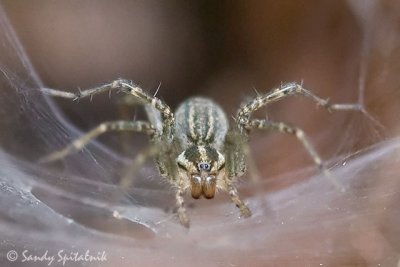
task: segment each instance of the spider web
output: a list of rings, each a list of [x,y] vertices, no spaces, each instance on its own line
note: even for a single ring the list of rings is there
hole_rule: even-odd
[[[255,196],[251,192],[255,190],[250,186],[244,188],[246,199],[254,213],[248,220],[238,219],[238,213],[225,196],[218,197],[212,204],[200,206],[190,210],[192,226],[188,232],[180,226],[176,217],[168,208],[173,207],[173,197],[165,186],[154,181],[155,173],[154,168],[144,168],[137,174],[140,183],[117,201],[113,198],[120,189],[115,185],[129,161],[95,142],[80,153],[66,159],[55,169],[35,163],[38,158],[67,144],[82,133],[64,120],[53,103],[38,91],[43,86],[16,37],[4,13],[0,9],[0,108],[0,210],[1,258],[2,266],[25,265],[19,261],[12,263],[5,258],[6,253],[12,249],[20,253],[25,249],[40,256],[47,250],[55,256],[60,249],[67,251],[105,251],[108,256],[103,266],[134,263],[138,265],[201,266],[235,266],[277,264],[281,266],[296,265],[341,265],[353,263],[393,266],[399,261],[400,241],[400,212],[397,204],[400,200],[399,168],[400,138],[394,138],[380,142],[350,155],[331,171],[347,190],[343,195],[318,175],[285,189],[273,192],[268,191],[269,185],[267,180]],[[384,57],[389,58],[397,47],[399,39],[396,30],[389,28],[393,14],[374,1],[348,1],[364,33],[359,79],[359,103],[364,104],[365,88],[371,51],[375,49],[384,52]],[[384,47],[377,47],[379,27],[385,27],[387,35],[392,37]],[[308,169],[282,175],[281,180],[308,173]],[[353,139],[357,122],[346,129]],[[348,140],[342,144],[346,147],[352,142]],[[82,261],[68,264],[80,266]]]

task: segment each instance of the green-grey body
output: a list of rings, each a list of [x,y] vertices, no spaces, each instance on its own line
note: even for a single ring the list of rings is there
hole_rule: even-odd
[[[184,150],[192,146],[210,146],[217,150],[222,148],[228,129],[228,122],[225,114],[221,108],[213,101],[209,99],[200,97],[194,97],[188,99],[181,104],[180,105],[175,112],[175,123],[174,128],[175,136],[181,148]]]
[[[246,169],[245,155],[249,153],[247,148],[249,131],[254,129],[273,130],[294,135],[300,140],[320,170],[328,177],[329,172],[301,129],[293,127],[281,122],[274,122],[264,119],[251,119],[252,114],[260,108],[290,95],[300,95],[310,98],[318,104],[328,109],[345,110],[362,110],[360,104],[331,104],[326,100],[320,98],[296,83],[286,83],[266,94],[260,95],[240,107],[235,118],[234,127],[229,129],[228,122],[225,114],[219,106],[210,99],[198,97],[190,98],[182,103],[174,114],[168,105],[154,95],[150,95],[129,80],[119,79],[100,86],[75,93],[54,90],[49,88],[42,88],[42,92],[47,94],[76,100],[112,90],[121,90],[144,104],[149,121],[117,121],[105,122],[73,142],[65,148],[41,159],[43,163],[61,159],[69,154],[80,151],[91,140],[108,131],[130,131],[146,133],[150,138],[151,144],[150,149],[138,155],[134,163],[135,168],[144,162],[148,156],[154,156],[161,175],[167,178],[170,183],[175,187],[177,210],[180,221],[184,226],[189,227],[189,220],[184,207],[184,194],[189,188],[193,198],[213,198],[217,189],[228,192],[232,201],[240,210],[242,216],[247,217],[251,215],[251,211],[239,197],[237,190],[234,185],[235,179],[243,174]],[[120,185],[127,185],[127,180],[123,179]]]

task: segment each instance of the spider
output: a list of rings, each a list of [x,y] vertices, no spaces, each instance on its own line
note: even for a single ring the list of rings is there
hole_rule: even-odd
[[[76,100],[112,90],[120,90],[138,99],[145,107],[148,117],[148,121],[112,121],[103,123],[71,143],[65,148],[42,158],[42,162],[48,162],[59,160],[72,153],[78,152],[93,139],[104,133],[112,131],[130,131],[143,133],[149,136],[150,145],[157,149],[152,155],[158,168],[160,175],[173,185],[175,192],[178,216],[181,224],[189,228],[189,219],[184,204],[184,198],[185,192],[189,191],[195,200],[201,197],[212,199],[218,190],[228,192],[231,200],[239,209],[242,217],[251,217],[251,211],[239,195],[235,183],[246,171],[247,146],[250,132],[255,129],[262,130],[271,130],[293,135],[300,141],[320,171],[328,177],[329,173],[320,157],[302,130],[282,122],[276,122],[266,119],[253,119],[252,114],[257,110],[271,103],[292,95],[299,95],[310,99],[328,110],[361,110],[360,104],[330,104],[328,100],[318,97],[298,83],[286,83],[265,94],[260,94],[240,107],[234,119],[234,124],[229,127],[227,116],[219,105],[210,99],[201,97],[191,97],[180,104],[174,114],[167,104],[155,96],[151,96],[131,81],[122,79],[118,79],[108,84],[75,93],[61,91],[43,87],[42,92],[48,95]]]

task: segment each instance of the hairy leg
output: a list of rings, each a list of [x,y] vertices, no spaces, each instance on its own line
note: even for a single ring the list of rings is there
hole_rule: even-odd
[[[247,125],[247,130],[255,129],[268,130],[272,130],[277,131],[283,133],[294,135],[302,144],[314,162],[317,166],[320,172],[322,172],[325,177],[329,178],[330,182],[332,182],[336,187],[342,191],[345,189],[331,176],[329,171],[325,167],[320,157],[309,140],[304,132],[300,128],[294,127],[282,122],[274,122],[267,120],[258,120],[256,119],[251,121]]]
[[[118,79],[114,81],[97,87],[84,90],[76,93],[57,90],[49,88],[42,88],[41,90],[44,94],[56,97],[68,98],[70,99],[77,100],[88,97],[91,97],[98,94],[113,90],[119,90],[124,92],[137,98],[141,102],[146,105],[151,106],[160,112],[163,125],[163,132],[166,137],[170,137],[171,131],[174,121],[174,117],[171,111],[170,107],[157,97],[149,95],[149,94],[129,80]]]
[[[112,131],[127,131],[142,132],[150,135],[154,134],[154,130],[152,126],[148,122],[140,121],[112,121],[110,122],[105,122],[101,124],[81,137],[75,140],[69,145],[65,148],[59,151],[53,153],[40,159],[39,162],[44,163],[62,159],[63,158],[70,154],[78,152],[80,150],[92,140],[96,138],[100,135]]]
[[[190,221],[185,209],[184,204],[184,199],[183,194],[184,196],[184,190],[178,188],[176,192],[176,203],[178,208],[177,212],[178,212],[179,219],[181,224],[187,228],[191,227],[190,226]]]
[[[294,83],[286,83],[275,89],[266,94],[260,95],[244,105],[238,110],[237,115],[237,122],[240,128],[245,128],[247,123],[249,123],[252,113],[262,107],[266,106],[271,103],[278,101],[288,96],[293,95],[299,95],[308,98],[317,103],[317,105],[321,106],[329,110],[354,110],[363,111],[362,105],[356,104],[330,104],[328,100],[323,99],[317,96],[307,89],[303,88],[302,84]]]
[[[232,184],[231,180],[227,180],[229,181],[226,181],[227,185],[227,190],[230,196],[231,200],[236,206],[240,210],[241,216],[245,217],[249,217],[253,214],[252,213],[251,211],[241,199],[239,196],[238,192],[234,185]]]

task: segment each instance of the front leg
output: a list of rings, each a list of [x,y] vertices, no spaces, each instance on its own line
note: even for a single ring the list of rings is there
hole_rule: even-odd
[[[45,94],[56,97],[68,98],[70,99],[77,100],[82,98],[91,97],[97,94],[109,91],[116,90],[120,90],[124,92],[137,98],[141,102],[146,105],[150,106],[154,108],[160,112],[163,125],[163,132],[167,138],[170,137],[171,132],[174,121],[174,117],[169,106],[160,99],[154,96],[149,95],[142,89],[131,81],[122,79],[118,79],[114,81],[97,87],[84,90],[76,93],[61,91],[49,88],[42,88],[41,91]]]
[[[251,210],[247,207],[247,205],[243,202],[239,196],[238,192],[234,185],[233,185],[231,180],[228,180],[226,181],[227,185],[227,190],[230,196],[231,200],[236,206],[240,210],[241,216],[246,217],[250,217],[252,214]]]
[[[246,159],[249,155],[248,144],[248,139],[247,135],[244,135],[235,130],[230,130],[227,134],[225,138],[224,148],[225,164],[225,169],[224,182],[220,186],[222,190],[227,191],[230,196],[232,202],[239,208],[242,217],[248,217],[252,214],[250,210],[240,198],[238,192],[233,183],[233,179],[242,176],[246,171]],[[256,172],[251,163],[250,169],[252,178],[255,179]]]
[[[179,210],[177,210],[180,222],[184,227],[189,228],[190,226],[190,221],[185,209],[184,204],[184,189],[183,189],[179,187],[178,188],[176,192],[176,202],[178,209]]]
[[[319,105],[329,110],[340,110],[344,111],[349,110],[355,110],[364,112],[362,105],[358,104],[332,104],[327,100],[321,98],[310,91],[306,89],[300,84],[294,82],[292,83],[287,83],[283,84],[279,87],[265,94],[260,95],[247,103],[240,108],[237,113],[237,120],[238,126],[242,129],[249,121],[251,116],[255,111],[272,103],[283,99],[288,96],[297,95],[310,99]]]

